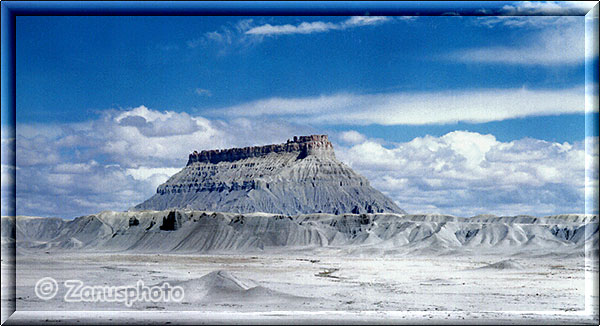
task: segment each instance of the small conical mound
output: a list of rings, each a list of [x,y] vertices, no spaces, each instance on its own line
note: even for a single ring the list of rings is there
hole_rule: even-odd
[[[490,264],[486,265],[488,266],[481,267],[478,269],[497,269],[501,270],[510,269],[523,269],[523,266],[519,263],[513,260],[509,259],[510,260],[505,260]]]
[[[263,212],[291,215],[310,213],[329,213],[333,214],[354,213],[379,213],[383,212],[406,213],[380,192],[370,186],[368,180],[337,160],[333,148],[326,135],[297,136],[283,144],[220,150],[212,150],[192,153],[185,168],[158,187],[156,194],[144,202],[134,207],[135,210],[162,210],[174,208],[244,213]]]

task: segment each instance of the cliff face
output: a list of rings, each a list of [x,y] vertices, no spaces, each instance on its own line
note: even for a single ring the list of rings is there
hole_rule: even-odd
[[[213,150],[191,153],[185,168],[158,187],[157,192],[153,197],[134,207],[135,210],[161,210],[173,208],[183,208],[240,213],[263,212],[292,215],[307,213],[373,213],[382,212],[405,213],[384,195],[370,186],[367,180],[336,159],[333,148],[326,135],[297,136],[283,144],[220,150]]]
[[[294,137],[293,141],[289,140],[283,144],[277,144],[262,146],[257,146],[241,148],[236,148],[221,150],[210,150],[199,152],[195,152],[189,155],[188,166],[196,162],[207,163],[231,162],[248,158],[264,156],[273,153],[297,153],[300,159],[309,155],[331,156],[335,158],[332,144],[329,141],[327,135],[313,135],[307,136]]]

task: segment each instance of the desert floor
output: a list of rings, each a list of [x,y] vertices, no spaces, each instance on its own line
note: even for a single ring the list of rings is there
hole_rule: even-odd
[[[77,253],[43,253],[19,255],[16,264],[16,314],[11,317],[8,324],[24,324],[33,320],[40,323],[76,322],[81,323],[116,322],[120,323],[217,322],[253,323],[371,322],[380,323],[424,322],[583,323],[598,324],[598,261],[587,261],[581,257],[564,259],[511,257],[504,259],[494,256],[448,256],[379,258],[339,256],[333,253],[300,252],[252,256]],[[141,279],[146,286],[159,286],[167,282],[172,286],[181,286],[185,292],[182,302],[135,302],[129,307],[122,302],[65,302],[66,280],[81,280],[85,286],[133,286]],[[37,280],[50,276],[58,282],[58,294],[49,301],[37,297],[34,290]],[[2,260],[3,274],[9,273],[13,261]],[[2,301],[9,300],[12,290],[3,288]]]

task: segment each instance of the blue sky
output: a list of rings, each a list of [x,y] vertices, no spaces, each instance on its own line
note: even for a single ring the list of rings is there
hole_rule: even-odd
[[[278,25],[323,22],[338,24],[348,19],[344,17],[34,17],[18,17],[17,22],[17,92],[18,120],[23,122],[84,121],[97,111],[113,108],[135,107],[142,103],[151,108],[197,113],[271,97],[298,98],[342,93],[371,94],[396,92],[451,91],[468,89],[497,88],[560,89],[584,85],[584,60],[564,64],[554,63],[548,65],[460,62],[447,57],[450,53],[473,48],[525,44],[545,30],[536,21],[545,21],[548,17],[528,17],[531,26],[517,28],[498,24],[491,28],[483,25],[481,17],[423,17],[407,20],[392,18],[378,24],[307,34],[252,36],[236,30],[244,22],[256,26],[267,24]],[[584,17],[577,17],[568,25],[583,36]],[[232,34],[230,42],[209,39],[207,33]],[[197,94],[196,89],[204,89],[211,93]]]
[[[184,165],[187,151],[280,142],[296,134],[327,133],[334,141],[339,158],[356,169],[409,212],[442,212],[465,216],[480,213],[540,215],[558,213],[583,212],[597,186],[593,174],[586,176],[585,155],[598,156],[585,150],[586,144],[597,144],[598,128],[585,129],[585,122],[598,120],[597,99],[590,90],[597,90],[597,75],[586,76],[585,64],[598,65],[598,51],[585,46],[586,18],[582,16],[394,17],[18,17],[16,26],[17,214],[72,217],[108,209],[123,210],[151,195],[157,185]],[[460,161],[451,175],[429,164],[414,168],[396,163],[408,154],[425,162]],[[516,3],[502,8],[508,13],[526,10],[533,14],[569,4],[551,3]],[[104,187],[121,189],[117,194],[93,186],[77,190],[76,181],[96,178],[109,182]],[[502,183],[497,190],[489,173],[504,169],[519,181]],[[529,155],[534,152],[550,162],[536,164],[513,153]],[[418,176],[431,170],[441,173],[430,180]],[[499,165],[501,152],[515,160]],[[366,152],[372,153],[369,159],[359,159]]]

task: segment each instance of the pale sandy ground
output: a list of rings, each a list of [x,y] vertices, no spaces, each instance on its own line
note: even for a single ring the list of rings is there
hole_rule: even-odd
[[[20,255],[17,261],[17,311],[6,324],[52,323],[232,323],[351,323],[358,322],[381,323],[549,323],[598,324],[598,273],[597,260],[585,263],[583,258],[513,258],[508,269],[480,268],[509,258],[493,256],[464,256],[373,258],[367,256],[345,257],[321,252],[318,256],[298,252],[253,256],[219,255],[141,255],[88,253],[84,254],[62,253]],[[185,288],[185,297],[182,303],[137,302],[130,309],[122,303],[66,303],[63,299],[65,291],[63,281],[76,278],[88,285],[132,285],[142,279],[146,285],[157,285],[164,282]],[[200,277],[215,271],[219,271],[257,287],[253,290],[220,287],[218,280],[207,283]],[[56,297],[47,301],[36,298],[33,285],[42,277],[52,277],[58,281],[59,291]],[[11,293],[3,281],[3,307]],[[2,260],[3,275],[10,269],[10,261]],[[204,296],[207,290],[213,294]]]

